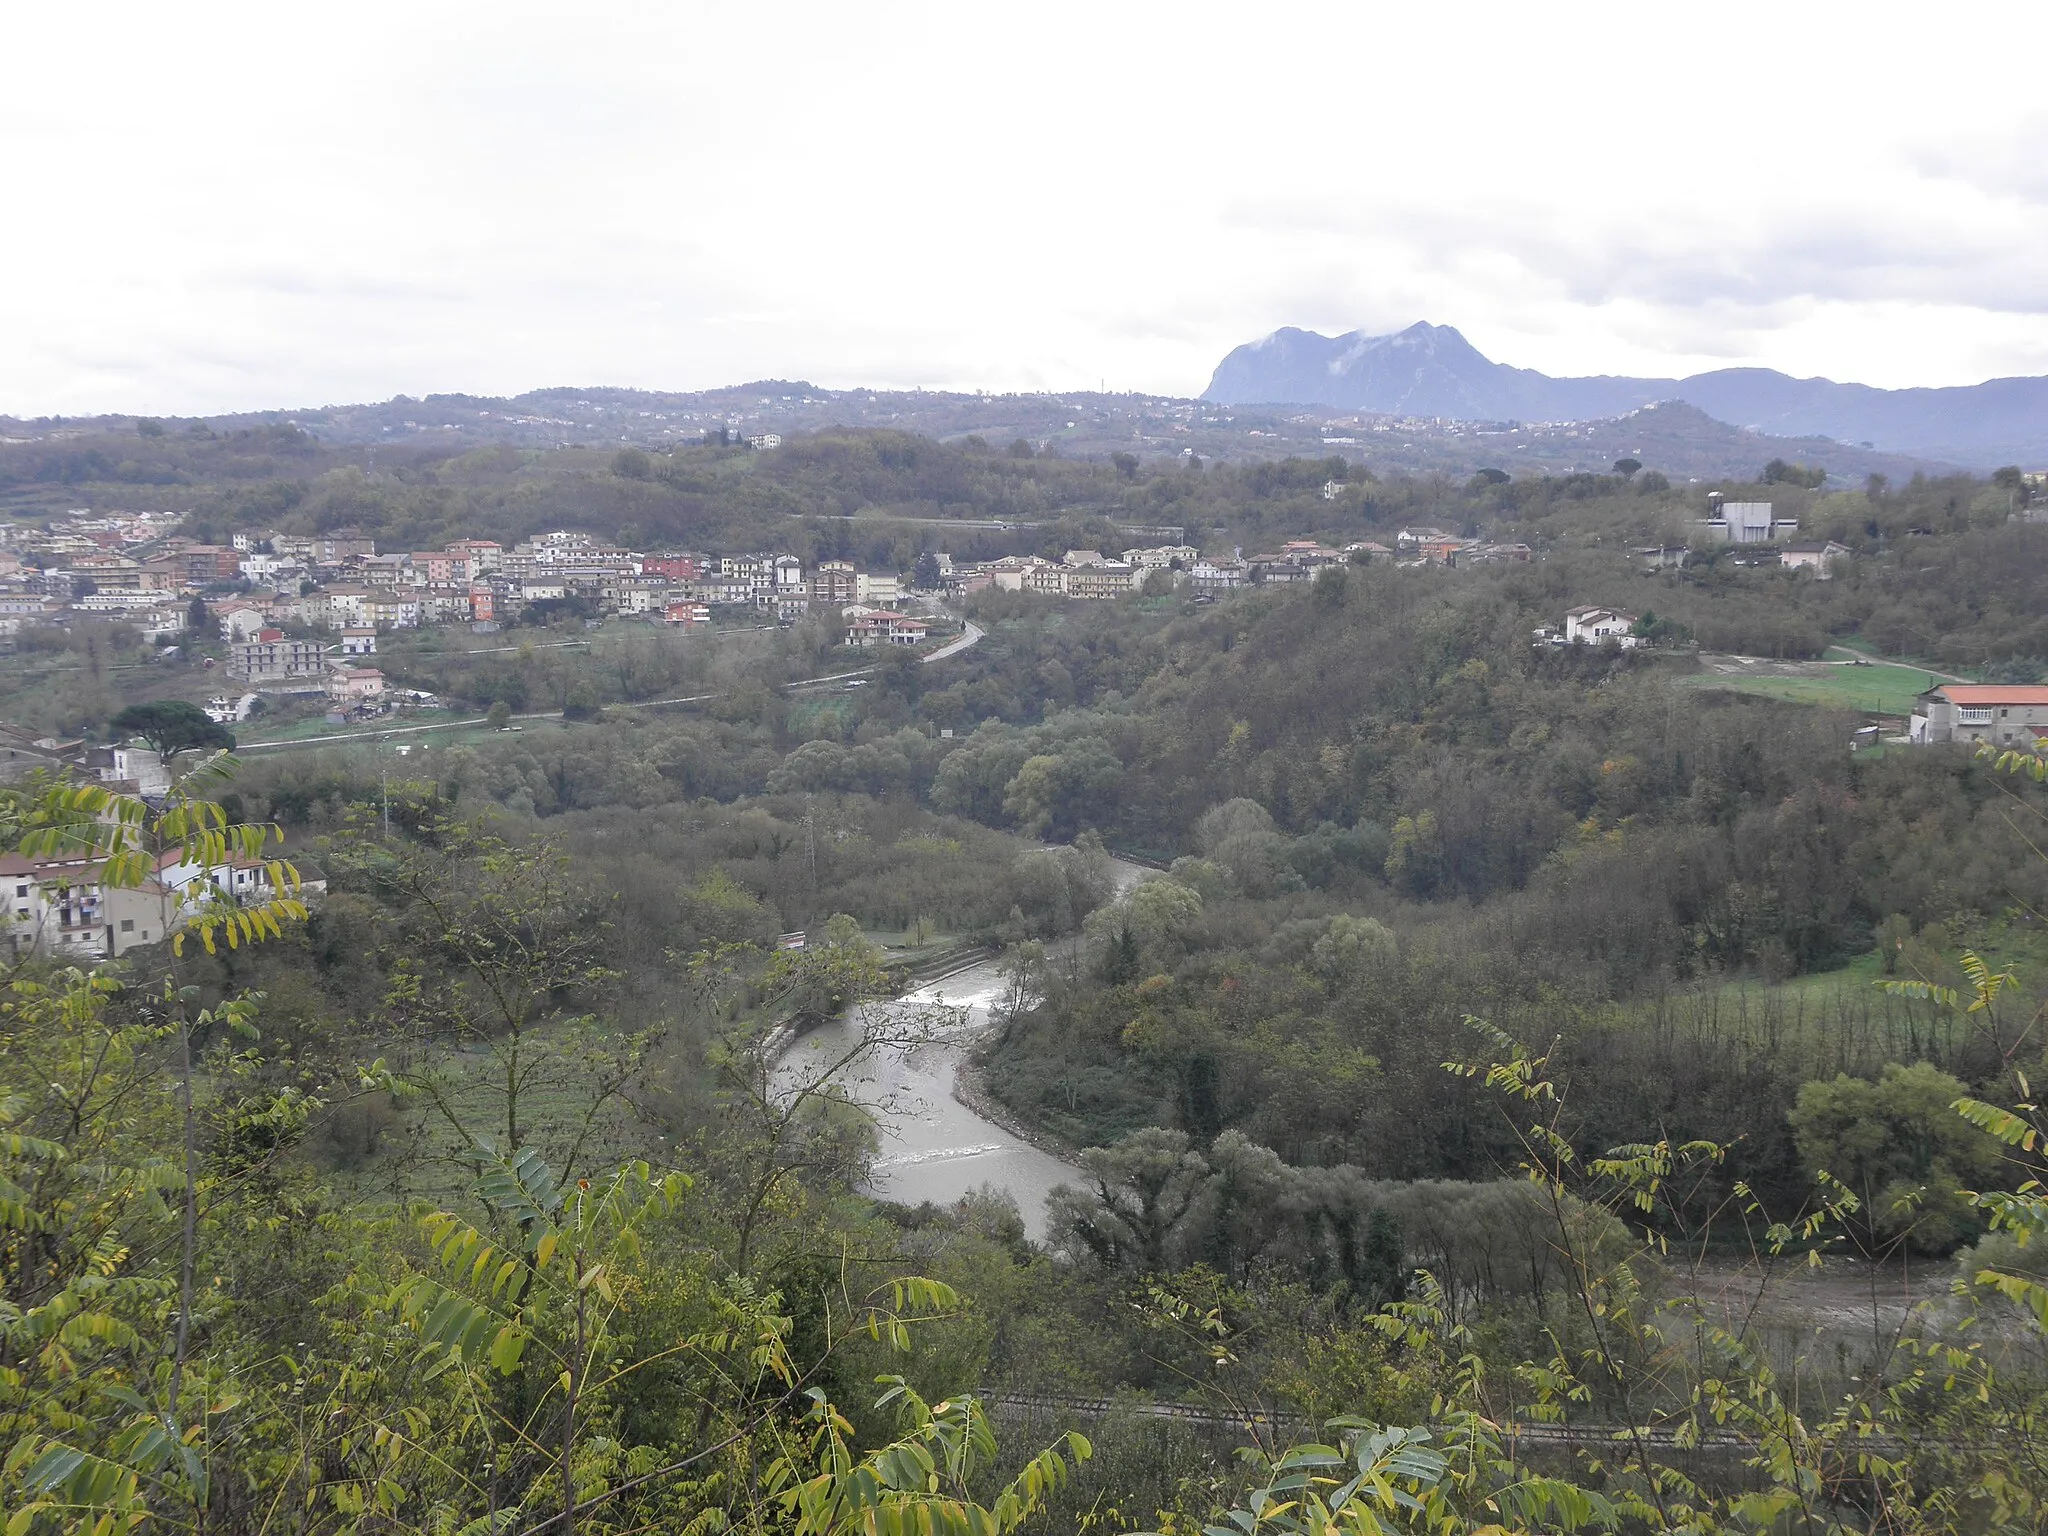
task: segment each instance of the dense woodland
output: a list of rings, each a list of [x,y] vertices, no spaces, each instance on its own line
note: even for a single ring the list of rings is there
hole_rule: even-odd
[[[1316,460],[1243,467],[1088,463],[885,433],[828,434],[767,453],[382,455],[373,473],[290,433],[135,438],[111,461],[5,451],[12,483],[117,481],[187,498],[192,528],[362,526],[399,545],[572,524],[655,544],[788,544],[906,565],[924,548],[1069,547],[1129,522],[1181,523],[1202,543],[1372,539],[1417,522],[1529,540],[1537,563],[1457,571],[1363,563],[1207,604],[1177,593],[1095,604],[987,592],[968,601],[988,639],[941,666],[894,657],[859,691],[790,691],[832,655],[829,625],[719,639],[632,633],[482,652],[402,638],[382,658],[397,680],[470,704],[566,715],[401,757],[365,746],[268,753],[190,770],[169,805],[129,809],[28,780],[0,799],[8,847],[279,856],[326,880],[321,896],[204,916],[180,951],[149,949],[91,976],[17,960],[0,1041],[0,1469],[11,1536],[63,1531],[1189,1530],[1237,1508],[1240,1529],[1293,1528],[1265,1488],[1314,1493],[1353,1531],[2036,1531],[2048,1516],[2039,1161],[2048,881],[2039,762],[1850,744],[1860,713],[1699,687],[1696,649],[1808,658],[1841,641],[1971,674],[2033,679],[2048,652],[2048,534],[2004,481],[1745,487],[1853,550],[1830,582],[1711,557],[1651,575],[1626,551],[1685,534],[1705,495],[1642,471],[1547,480],[1408,481]],[[989,1102],[1077,1165],[1036,1242],[1001,1192],[911,1209],[864,1195],[876,1130],[830,1079],[773,1079],[760,1044],[903,988],[907,958],[952,944],[997,954],[1006,986],[973,1074]],[[179,684],[108,634],[25,640],[19,705],[103,733],[122,701]],[[1531,630],[1588,601],[1638,610],[1663,644],[1634,652],[1534,647]],[[1773,1300],[1810,1259],[1872,1282],[1816,1324]],[[908,1045],[929,1021],[879,1009],[865,1049]],[[956,533],[906,517],[1044,522]],[[1157,866],[1120,895],[1111,852]]]

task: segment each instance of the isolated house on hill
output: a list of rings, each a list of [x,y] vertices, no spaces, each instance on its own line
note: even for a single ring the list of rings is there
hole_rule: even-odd
[[[1594,606],[1583,606],[1567,611],[1562,640],[1567,644],[1596,644],[1612,640],[1627,649],[1640,643],[1633,631],[1639,616],[1617,610]]]
[[[2048,739],[2048,685],[1992,685],[1945,683],[1919,694],[1909,724],[1909,739],[1918,745],[1953,741],[1986,742],[2001,746],[2029,746]]]

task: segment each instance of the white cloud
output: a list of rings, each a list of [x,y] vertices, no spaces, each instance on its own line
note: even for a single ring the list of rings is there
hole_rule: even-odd
[[[1997,62],[2042,55],[2048,10],[1988,4],[1955,15],[1880,6],[1728,4],[1708,12],[1623,5],[933,6],[506,4],[46,8],[11,23],[10,53],[30,61],[0,103],[11,225],[0,256],[0,410],[219,409],[564,383],[699,387],[771,375],[853,383],[1198,390],[1227,348],[1283,324],[1388,330],[1422,317],[1456,325],[1493,357],[1546,371],[1668,373],[1747,362],[1898,386],[2048,370],[2048,198],[2040,172],[2043,119]]]

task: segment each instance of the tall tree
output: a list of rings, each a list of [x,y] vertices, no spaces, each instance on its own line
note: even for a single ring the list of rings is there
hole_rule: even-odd
[[[231,751],[236,743],[232,733],[209,717],[201,707],[186,700],[169,699],[139,703],[124,708],[111,720],[112,729],[141,737],[167,765],[186,752],[210,750]]]

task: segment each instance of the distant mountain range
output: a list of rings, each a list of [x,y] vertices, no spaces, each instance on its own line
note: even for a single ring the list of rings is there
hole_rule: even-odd
[[[2030,469],[2048,465],[2048,377],[2005,378],[1971,386],[1888,390],[1821,379],[1797,379],[1770,369],[1736,368],[1666,379],[1609,376],[1562,378],[1491,361],[1453,328],[1422,322],[1390,335],[1349,334],[1333,338],[1290,327],[1232,351],[1218,367],[1202,399],[1228,404],[1313,404],[1374,413],[1484,421],[1587,421],[1611,418],[1658,401],[1683,400],[1723,422],[1775,436],[1816,437],[1980,468],[2016,463]]]

